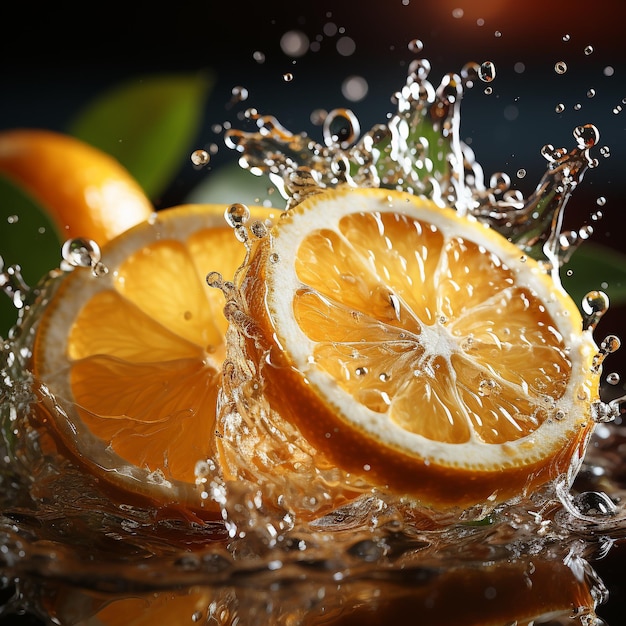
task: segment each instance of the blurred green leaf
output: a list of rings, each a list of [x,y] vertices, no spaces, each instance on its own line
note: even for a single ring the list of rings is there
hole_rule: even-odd
[[[50,270],[58,266],[61,258],[59,237],[53,224],[38,204],[17,187],[0,176],[0,254],[6,267],[13,265],[20,265],[25,282],[30,286],[34,285]],[[17,312],[9,298],[0,293],[0,336],[6,336],[7,330],[16,322]]]
[[[188,161],[193,141],[200,127],[206,98],[212,83],[211,77],[206,73],[178,74],[153,76],[137,79],[121,84],[102,94],[77,117],[68,132],[112,155],[129,170],[153,201],[168,187],[182,163]]]
[[[260,205],[267,201],[276,208],[284,208],[286,203],[267,176],[257,176],[242,168],[236,163],[222,166],[215,170],[208,170],[204,181],[196,186],[185,200],[190,203],[208,203],[223,204],[242,203],[252,205]]]
[[[564,266],[561,273],[563,285],[575,302],[580,305],[581,301],[588,292],[594,290],[602,290],[607,294],[612,305],[621,305],[626,304],[626,255],[600,244],[592,242],[585,242],[574,253],[569,263]]]

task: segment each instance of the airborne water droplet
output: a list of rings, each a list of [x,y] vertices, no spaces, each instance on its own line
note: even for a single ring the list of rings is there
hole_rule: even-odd
[[[101,253],[98,245],[94,240],[83,238],[74,238],[65,241],[62,247],[62,259],[72,266],[77,267],[91,267],[96,265],[101,259]]]
[[[595,290],[590,292],[583,298],[582,305],[582,309],[584,316],[584,320],[583,327],[586,329],[594,329],[602,316],[609,309],[609,300],[607,295],[603,292]]]
[[[555,112],[557,113],[561,113],[564,112],[565,108],[565,105],[562,103],[558,103],[555,108]]]
[[[613,373],[609,373],[606,377],[606,382],[611,385],[617,385],[620,381],[620,375],[615,372],[611,372]]]
[[[408,48],[411,52],[418,53],[422,51],[424,46],[422,41],[419,39],[414,39],[409,42],[408,47]]]
[[[234,228],[240,227],[246,223],[251,215],[249,209],[245,204],[235,203],[226,208],[224,216],[228,225]]]
[[[589,45],[585,47],[584,52],[586,56],[591,55],[594,51],[594,50],[593,46]]]
[[[491,82],[495,79],[496,73],[496,69],[494,63],[490,61],[484,61],[480,66],[478,70],[478,75],[480,79],[484,82]]]
[[[556,73],[561,75],[567,72],[567,64],[563,61],[558,61],[557,63],[556,61],[554,68]]]
[[[193,151],[191,155],[191,159],[192,163],[196,166],[201,166],[205,165],[210,162],[210,157],[209,153],[205,150],[201,149],[196,149],[198,150]]]
[[[288,72],[288,73],[283,74],[283,80],[286,82],[291,82],[293,79],[293,74]]]

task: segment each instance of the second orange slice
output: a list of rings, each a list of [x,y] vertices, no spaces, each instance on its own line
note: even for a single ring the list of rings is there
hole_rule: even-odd
[[[224,205],[189,205],[167,210],[122,234],[102,249],[102,261],[108,271],[95,273],[89,268],[77,267],[62,280],[39,324],[35,343],[33,369],[45,401],[37,406],[53,432],[74,458],[107,483],[158,501],[202,509],[195,473],[196,463],[214,456],[216,398],[220,382],[226,324],[222,310],[224,303],[222,292],[206,284],[207,273],[217,271],[230,280],[243,260],[245,249],[224,221]],[[272,215],[270,209],[252,208],[252,218],[264,220]]]

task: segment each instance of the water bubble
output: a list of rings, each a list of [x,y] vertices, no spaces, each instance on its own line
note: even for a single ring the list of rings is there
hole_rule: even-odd
[[[263,238],[267,235],[268,229],[264,222],[260,220],[255,220],[251,225],[250,229],[253,235],[259,239]]]
[[[497,386],[496,382],[492,379],[484,379],[480,381],[479,386],[478,392],[480,396],[484,396],[488,397],[494,392]]]
[[[249,94],[247,88],[240,86],[234,86],[231,91],[232,99],[231,97],[231,102],[242,102],[247,100]]]
[[[484,91],[484,92],[486,95],[490,95],[494,92],[493,91],[492,87],[486,87]]]
[[[558,61],[557,63],[556,61],[554,68],[556,73],[561,75],[567,72],[567,64],[563,61]]]
[[[582,310],[584,314],[584,329],[595,328],[600,318],[609,309],[609,300],[607,295],[603,292],[595,290],[586,294],[582,301]]]
[[[596,145],[599,139],[599,131],[593,124],[584,124],[576,127],[573,132],[573,135],[577,142],[578,147],[582,149],[587,149]]]
[[[240,227],[246,223],[250,216],[250,210],[245,204],[235,203],[226,208],[224,216],[228,225],[234,228]]]
[[[611,385],[615,385],[619,384],[620,380],[620,375],[616,372],[611,372],[613,373],[609,373],[606,377],[606,382]]]
[[[585,55],[591,55],[594,51],[594,50],[593,46],[589,45],[585,47],[584,52]]]
[[[480,79],[484,82],[490,82],[494,80],[496,75],[496,69],[494,63],[490,61],[484,61],[480,66],[478,70],[478,75]]]
[[[616,511],[616,506],[606,493],[589,491],[581,493],[574,497],[573,503],[580,513],[584,515],[614,515]]]
[[[62,259],[72,266],[77,267],[93,267],[101,260],[101,252],[97,243],[91,239],[81,238],[74,238],[66,241],[62,247]]]
[[[200,149],[196,149],[198,150],[193,151],[191,155],[191,159],[192,163],[196,166],[202,166],[208,164],[210,160],[210,155],[206,150]]]
[[[520,178],[520,179],[525,177],[527,172],[526,171],[524,168],[520,168],[517,172],[517,177]]]
[[[294,78],[292,73],[288,72],[284,74],[283,75],[283,80],[286,82],[291,82],[293,79]]]
[[[301,57],[306,53],[309,47],[309,39],[307,35],[301,31],[297,30],[291,30],[284,33],[280,40],[280,47],[284,54],[291,57]]]
[[[564,112],[565,108],[565,105],[562,103],[558,103],[555,107],[555,111],[556,113],[560,113]]]
[[[206,279],[207,285],[214,288],[221,288],[223,284],[223,278],[221,273],[216,271],[212,271],[207,274]]]
[[[408,48],[411,52],[418,53],[422,52],[424,46],[423,42],[419,39],[414,39],[409,42],[408,47]]]
[[[368,369],[366,367],[362,366],[355,368],[355,374],[358,376],[363,376],[367,374],[368,373]]]
[[[337,41],[336,46],[337,51],[340,55],[345,57],[350,56],[355,52],[356,48],[356,44],[352,38],[344,36]]]
[[[346,99],[355,102],[363,100],[367,95],[369,87],[366,79],[360,76],[348,76],[343,82],[341,88],[342,93]]]
[[[341,108],[333,110],[326,116],[323,126],[323,133],[325,144],[329,147],[337,145],[342,148],[346,148],[356,141],[360,133],[360,125],[358,119],[351,110]]]

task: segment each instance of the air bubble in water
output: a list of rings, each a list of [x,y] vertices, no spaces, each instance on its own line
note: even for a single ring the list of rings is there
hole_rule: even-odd
[[[210,160],[210,155],[206,150],[200,149],[196,149],[198,150],[193,151],[191,155],[191,159],[192,163],[196,166],[202,166],[208,164]]]
[[[494,63],[490,61],[484,61],[480,66],[478,70],[478,75],[480,79],[484,82],[491,82],[495,79],[496,73],[496,69]]]
[[[554,68],[556,73],[561,75],[567,72],[567,64],[563,61],[558,61],[557,63],[556,61]]]
[[[93,267],[97,265],[101,258],[100,248],[96,242],[90,239],[82,238],[73,238],[64,242],[62,249],[62,259],[74,267]]]
[[[229,226],[236,228],[244,225],[248,220],[250,216],[250,212],[248,207],[245,204],[235,203],[226,208],[224,216]]]

